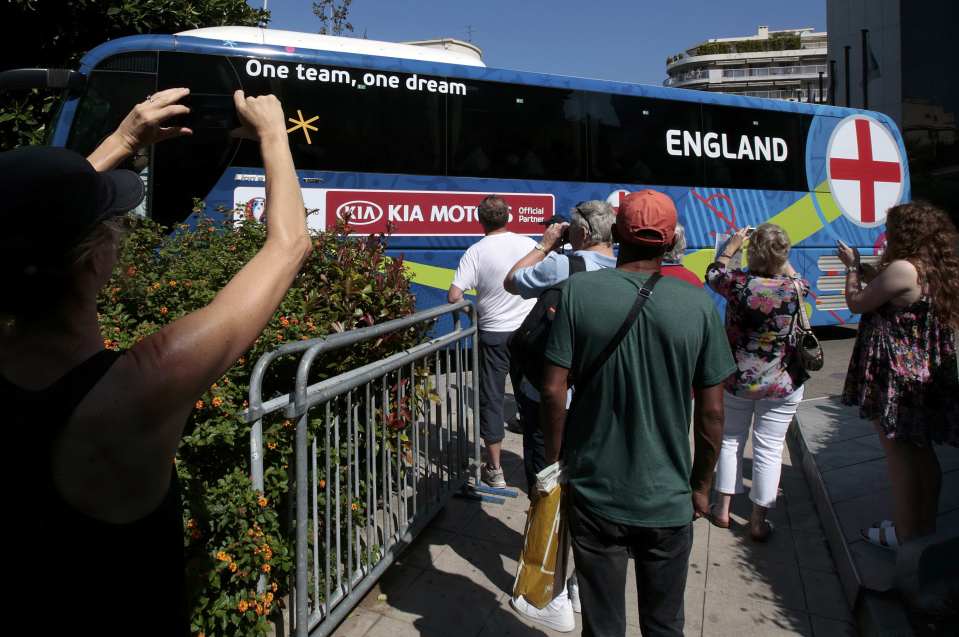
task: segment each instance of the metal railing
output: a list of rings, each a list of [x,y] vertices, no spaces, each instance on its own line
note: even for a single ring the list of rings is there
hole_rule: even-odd
[[[247,421],[252,423],[250,441],[252,482],[255,490],[264,489],[263,419],[274,413],[295,420],[295,503],[292,527],[295,540],[294,581],[291,596],[291,632],[300,637],[329,635],[446,502],[473,477],[479,484],[478,385],[478,356],[475,308],[467,301],[437,307],[378,325],[282,346],[258,359],[251,377]],[[411,330],[426,334],[448,313],[453,317],[452,332],[428,338],[409,348],[310,385],[307,379],[323,358],[336,351]],[[269,366],[280,357],[299,354],[295,384],[291,392],[263,401],[263,385]],[[463,312],[471,316],[470,327],[460,325]]]
[[[804,75],[817,78],[819,72],[824,72],[824,79],[827,79],[828,68],[824,65],[796,65],[792,66],[732,68],[715,69],[720,79],[768,78]],[[673,86],[687,82],[698,80],[710,80],[710,69],[697,69],[671,75],[663,84],[667,86]]]
[[[820,103],[828,102],[828,90],[824,88],[821,94],[818,89],[793,89],[771,90],[749,91],[722,91],[727,94],[751,97],[758,97],[770,99],[777,99],[798,101]]]
[[[817,76],[819,72],[828,73],[826,65],[796,65],[794,66],[762,67],[748,68],[724,69],[722,74],[724,78],[769,77],[799,75],[804,75]]]

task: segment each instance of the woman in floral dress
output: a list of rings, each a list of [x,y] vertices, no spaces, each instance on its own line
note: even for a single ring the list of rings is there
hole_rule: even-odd
[[[706,274],[707,285],[727,300],[725,323],[727,336],[739,369],[726,380],[724,437],[717,468],[716,488],[720,495],[711,515],[712,523],[723,528],[729,527],[729,512],[732,496],[744,492],[742,477],[742,457],[749,429],[753,425],[753,471],[750,495],[753,505],[750,521],[751,537],[764,542],[773,530],[766,518],[767,510],[775,506],[781,472],[782,451],[787,430],[803,394],[803,384],[808,377],[795,352],[790,335],[801,302],[810,287],[787,262],[791,243],[781,227],[766,223],[750,234],[747,229],[737,230]],[[748,235],[750,239],[747,270],[727,268],[729,261],[742,246]]]
[[[849,310],[862,315],[842,397],[844,403],[859,406],[860,416],[874,422],[885,450],[892,489],[894,521],[880,521],[860,532],[868,542],[894,550],[910,538],[935,533],[942,477],[933,444],[959,445],[959,370],[956,358],[956,330],[959,325],[959,234],[946,213],[925,203],[909,203],[890,208],[887,217],[887,248],[876,271],[861,264],[857,250],[840,243],[838,255],[847,268],[845,291]]]

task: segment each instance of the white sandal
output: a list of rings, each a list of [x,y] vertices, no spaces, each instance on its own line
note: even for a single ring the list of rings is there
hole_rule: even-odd
[[[894,525],[888,525],[890,526],[872,527],[865,529],[861,529],[860,533],[864,540],[874,545],[888,550],[897,551],[901,544],[896,534]]]

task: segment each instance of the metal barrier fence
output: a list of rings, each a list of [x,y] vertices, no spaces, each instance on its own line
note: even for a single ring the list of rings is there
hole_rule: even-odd
[[[276,413],[295,420],[295,570],[291,615],[292,627],[298,637],[328,635],[347,616],[401,552],[472,475],[479,485],[478,357],[475,309],[463,300],[378,325],[282,346],[260,358],[251,376],[247,420],[253,424],[250,437],[251,471],[254,489],[264,490],[262,437],[264,417]],[[446,314],[452,314],[453,330],[410,348],[311,385],[307,382],[314,365],[330,353],[406,330],[422,329],[425,335]],[[270,365],[280,357],[300,354],[294,389],[288,393],[263,401],[263,380]],[[461,326],[461,314],[470,314],[471,326]]]

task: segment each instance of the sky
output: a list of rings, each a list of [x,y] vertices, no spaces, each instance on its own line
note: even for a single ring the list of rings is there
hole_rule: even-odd
[[[598,0],[574,2],[570,0],[353,0],[350,16],[356,36],[396,42],[447,37],[468,40],[471,26],[473,43],[481,48],[486,66],[629,82],[659,84],[666,78],[665,58],[712,37],[730,37],[754,34],[760,24],[775,29],[810,27],[824,31],[826,27],[826,0],[686,0],[679,2],[644,0]],[[311,0],[267,0],[272,15],[271,28],[317,32],[321,24],[313,14]],[[263,7],[263,0],[247,0],[252,7]]]

